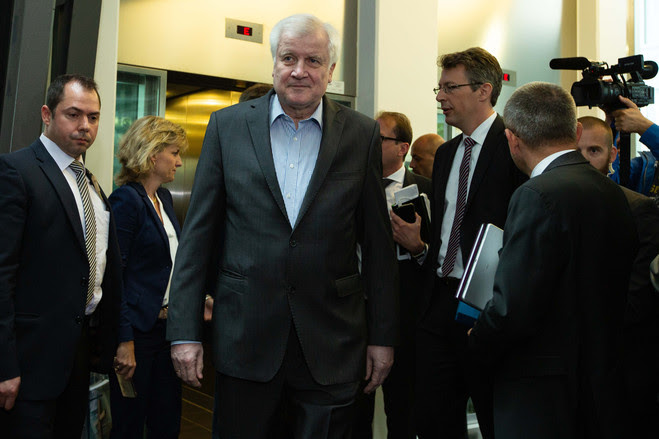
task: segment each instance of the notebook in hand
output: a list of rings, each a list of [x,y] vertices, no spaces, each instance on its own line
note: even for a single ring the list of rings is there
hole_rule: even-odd
[[[462,278],[456,294],[456,298],[476,309],[482,311],[487,303],[492,297],[493,293],[494,279],[499,259],[499,251],[501,250],[503,241],[503,230],[492,224],[483,224],[480,229],[473,247]]]

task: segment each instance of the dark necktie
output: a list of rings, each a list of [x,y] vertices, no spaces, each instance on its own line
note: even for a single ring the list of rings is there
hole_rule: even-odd
[[[85,227],[85,236],[86,248],[89,264],[89,270],[88,287],[86,301],[87,306],[92,300],[95,283],[96,271],[96,221],[94,212],[89,193],[88,181],[87,180],[85,170],[81,163],[75,160],[70,164],[70,168],[76,173],[76,181],[80,194],[83,206]]]
[[[467,196],[472,147],[477,143],[469,137],[466,137],[464,141],[465,151],[460,165],[458,190],[456,202],[456,209],[447,249],[446,255],[443,262],[442,269],[442,273],[444,277],[449,276],[455,265],[458,250],[460,246],[460,236],[461,226],[465,211]]]
[[[390,184],[394,182],[394,180],[392,179],[387,178],[383,178],[381,181],[381,183],[383,190]]]

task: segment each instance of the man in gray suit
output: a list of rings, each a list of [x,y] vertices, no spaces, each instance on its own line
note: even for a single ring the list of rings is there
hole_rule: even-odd
[[[218,272],[208,261],[218,257],[220,270],[213,283],[216,291],[213,315],[213,343],[216,384],[215,436],[264,438],[276,435],[280,405],[288,405],[294,438],[348,437],[350,426],[350,409],[362,379],[370,380],[365,390],[370,392],[383,382],[393,362],[393,345],[398,342],[397,275],[394,249],[382,184],[380,130],[373,120],[323,98],[337,59],[339,38],[334,29],[311,15],[294,15],[279,22],[271,31],[274,91],[260,98],[212,113],[197,169],[190,206],[175,263],[169,307],[168,338],[173,341],[172,356],[178,375],[189,385],[199,385],[202,369],[201,328],[207,274]],[[359,273],[356,249],[359,242],[362,250],[362,267]]]

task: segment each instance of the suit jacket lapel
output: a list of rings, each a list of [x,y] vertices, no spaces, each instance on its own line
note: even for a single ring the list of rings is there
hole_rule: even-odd
[[[443,219],[445,207],[445,195],[449,176],[453,162],[454,161],[458,146],[462,138],[461,136],[456,136],[440,147],[447,149],[445,155],[439,160],[435,160],[434,167],[438,168],[433,170],[433,195],[434,199],[433,214],[433,221],[436,221],[437,226],[432,228],[432,232],[433,248],[439,249],[439,245],[441,238],[441,226]]]
[[[72,226],[75,235],[82,249],[86,255],[86,250],[84,238],[84,234],[77,205],[73,194],[70,187],[61,171],[41,142],[37,139],[31,146],[42,170],[53,186],[63,206],[65,212]]]
[[[474,195],[483,179],[487,169],[492,161],[492,158],[496,152],[496,148],[491,144],[496,143],[496,139],[504,129],[503,121],[498,114],[490,129],[482,146],[470,185],[467,200],[467,210],[474,196]]]
[[[272,154],[272,150],[270,141],[269,116],[269,105],[271,96],[275,93],[271,91],[264,97],[254,100],[247,112],[246,116],[246,120],[252,143],[261,169],[267,184],[276,202],[284,216],[288,222],[288,217],[284,202],[278,182]]]
[[[177,237],[177,239],[180,235],[180,227],[177,220],[173,220],[176,218],[175,210],[174,212],[173,204],[170,204],[168,200],[167,202],[162,203],[165,212],[169,218],[176,233]],[[161,197],[160,196],[161,200],[163,199],[162,195]],[[164,226],[163,229],[164,231]]]
[[[323,133],[319,152],[313,173],[304,197],[297,219],[295,226],[297,226],[310,206],[321,187],[325,179],[336,154],[341,137],[344,125],[344,114],[340,107],[325,97],[323,99]]]
[[[415,183],[411,174],[411,172],[406,169],[404,174],[403,187],[406,187],[410,185]]]
[[[149,215],[166,247],[169,248],[169,240],[167,236],[162,222],[156,211],[154,206],[142,184],[135,182],[129,182],[128,184],[133,188],[134,188],[141,198],[146,207],[147,212],[149,212]]]

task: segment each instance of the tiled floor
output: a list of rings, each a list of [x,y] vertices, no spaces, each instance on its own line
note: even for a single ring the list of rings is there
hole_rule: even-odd
[[[180,439],[210,439],[212,430],[212,419],[213,397],[199,390],[184,386],[183,389],[183,400]]]
[[[197,389],[184,385],[183,390],[181,429],[179,439],[211,439],[212,426],[213,399],[215,384],[215,370],[210,360],[211,356],[211,347],[209,343],[204,342],[204,363],[202,387]]]

